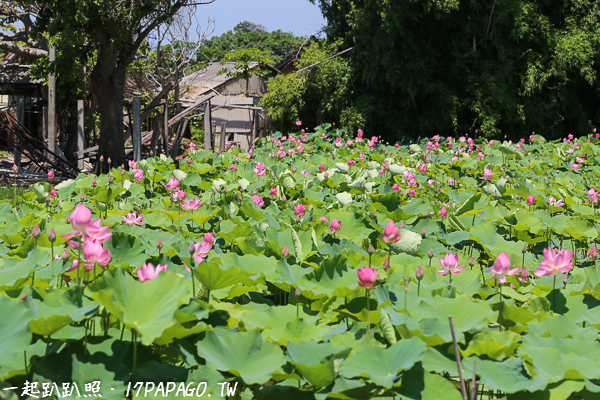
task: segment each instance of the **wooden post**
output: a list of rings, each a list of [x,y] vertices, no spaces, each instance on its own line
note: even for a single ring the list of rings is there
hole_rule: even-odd
[[[43,106],[42,109],[42,135],[44,143],[47,144],[48,142],[48,128],[47,124],[48,114],[48,110],[47,106]],[[48,156],[48,153],[43,155]]]
[[[132,118],[132,126],[133,130],[132,133],[133,155],[135,161],[141,161],[141,97],[133,97]]]
[[[213,120],[211,120],[211,149],[216,149],[215,144],[217,128],[216,127],[216,122]]]
[[[212,136],[211,129],[212,125],[211,112],[211,105],[210,101],[208,101],[205,106],[204,118],[205,138],[205,150],[211,150],[212,148],[211,144],[212,140]]]
[[[168,147],[169,129],[168,125],[169,115],[168,104],[167,100],[164,100],[163,117],[163,127],[162,131],[163,145],[164,154],[168,157],[169,151]]]
[[[52,152],[56,153],[56,83],[55,74],[51,73],[49,76],[48,91],[49,96],[48,99],[48,113],[47,124],[48,140],[48,149]],[[49,53],[49,61],[51,65],[55,60],[55,56],[56,50],[54,46],[50,46]],[[50,161],[56,162],[54,155],[48,154]]]
[[[180,121],[176,137],[175,138],[173,146],[171,150],[171,157],[175,162],[178,167],[178,161],[176,160],[179,150],[183,136],[184,135],[187,128],[189,122],[189,118],[184,118],[184,119]]]
[[[158,152],[158,141],[159,141],[162,122],[162,114],[159,113],[156,117],[154,121],[154,125],[153,132],[151,139],[151,143],[150,148],[152,154],[150,155],[155,156],[156,156]]]
[[[16,118],[19,123],[24,124],[24,98],[20,96],[17,100]],[[14,163],[20,170],[21,166],[21,152],[18,148],[19,144],[17,135],[15,132],[14,139]]]
[[[78,100],[77,103],[77,145],[78,151],[83,151],[84,149],[85,134],[84,131],[84,100]],[[82,153],[77,156],[77,166],[79,170],[84,170],[84,158]]]
[[[225,144],[226,128],[226,122],[222,122],[221,124],[220,139],[220,144],[219,148],[220,152],[223,152],[225,148]]]

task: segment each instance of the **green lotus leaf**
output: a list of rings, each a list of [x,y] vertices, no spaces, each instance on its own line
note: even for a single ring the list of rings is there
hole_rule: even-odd
[[[412,338],[399,341],[395,344],[386,349],[375,347],[366,348],[351,357],[342,363],[340,370],[340,374],[347,378],[361,377],[366,378],[373,382],[386,388],[391,388],[394,384],[398,377],[399,372],[410,368],[417,362],[422,360],[426,347],[425,343],[418,338]]]
[[[32,337],[32,332],[28,324],[33,318],[31,311],[20,301],[11,299],[7,297],[0,297],[0,310],[2,310],[3,322],[0,326],[0,361],[0,367],[3,363],[2,361],[9,359],[17,354],[21,355],[28,348],[31,343]],[[31,301],[31,298],[24,300]]]
[[[177,324],[174,314],[180,303],[188,302],[192,295],[189,283],[179,275],[168,271],[159,273],[157,278],[144,282],[135,281],[123,268],[115,268],[105,272],[100,279],[95,280],[86,287],[85,294],[95,300],[102,305],[123,324],[128,328],[137,330],[141,336],[141,340],[144,345],[149,345],[157,338],[161,336],[166,329]]]
[[[288,341],[292,341],[292,342],[301,340],[306,341],[314,341],[318,342],[322,340],[324,336],[330,332],[332,328],[325,326],[318,326],[301,318],[296,318],[286,324],[285,327],[280,326],[278,327],[265,329],[262,336],[269,339],[277,345],[281,345]]]
[[[206,360],[206,365],[221,371],[228,372],[241,378],[246,385],[263,384],[269,381],[275,372],[281,370],[286,361],[280,348],[269,342],[263,342],[260,332],[255,329],[247,332],[233,333],[228,333],[220,331],[211,331],[206,334],[205,338],[197,343],[198,354]]]
[[[420,368],[412,368],[402,374],[402,383],[398,393],[404,398],[414,400],[434,399],[445,400],[458,400],[462,399],[460,392],[452,383],[438,375],[429,373]]]

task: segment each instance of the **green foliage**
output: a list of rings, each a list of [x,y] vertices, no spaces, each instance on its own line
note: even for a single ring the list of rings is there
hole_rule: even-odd
[[[395,139],[405,136],[410,137],[468,133],[474,136],[498,137],[502,134],[514,139],[533,130],[554,138],[570,133],[584,134],[599,123],[597,77],[600,58],[600,4],[593,0],[571,0],[559,3],[528,0],[504,0],[484,3],[466,0],[365,2],[357,0],[310,0],[319,5],[328,22],[327,33],[331,40],[343,40],[344,47],[357,46],[351,55],[352,85],[357,89],[352,94],[352,103],[366,119],[365,127],[369,133]]]
[[[120,167],[100,176],[84,174],[55,186],[57,195],[49,205],[50,183],[37,183],[15,200],[0,200],[0,380],[8,397],[18,398],[26,382],[41,383],[76,383],[83,397],[91,397],[86,385],[100,379],[99,397],[114,400],[144,396],[163,397],[160,387],[173,388],[206,382],[206,394],[220,398],[280,399],[289,397],[304,399],[461,399],[453,339],[457,339],[464,377],[477,376],[480,399],[597,399],[600,373],[600,268],[589,247],[598,245],[598,206],[588,189],[600,186],[600,135],[583,139],[547,142],[537,134],[527,143],[480,143],[435,137],[431,142],[397,146],[349,137],[346,131],[324,125],[293,140],[274,135],[281,143],[260,139],[251,154],[238,148],[222,153],[190,149],[178,168],[165,155],[139,161],[127,171]],[[89,208],[95,225],[87,228],[82,255],[65,236],[74,230],[65,220],[79,204]],[[548,247],[574,251],[565,273],[536,277]],[[512,268],[528,271],[529,278],[509,274],[501,285],[491,268],[501,253],[506,253]],[[107,265],[94,264],[87,251],[97,244],[89,235],[94,235],[112,255]],[[439,273],[446,253],[454,253],[463,269],[450,277]],[[357,271],[366,266],[376,270],[372,289],[361,287]],[[197,208],[173,198],[173,178],[178,180],[178,193],[203,201]],[[383,232],[392,219],[401,237],[394,243],[385,243]],[[149,274],[147,262],[166,270]],[[134,382],[148,382],[138,393]],[[41,232],[38,238],[31,235],[36,224]],[[221,396],[220,382],[230,386]],[[48,236],[53,228],[57,236],[53,243]],[[454,336],[447,316],[453,315]],[[143,217],[132,223],[132,212]]]
[[[224,57],[233,52],[243,49],[256,49],[266,52],[275,63],[279,62],[291,54],[299,48],[306,39],[303,37],[297,37],[291,32],[274,31],[269,33],[264,26],[244,21],[235,26],[233,31],[229,31],[219,36],[211,38],[205,41],[199,50],[196,58],[201,62],[222,61]]]
[[[350,99],[354,90],[351,85],[351,70],[348,61],[342,57],[337,57],[299,73],[279,74],[267,82],[267,91],[260,104],[268,110],[268,115],[272,120],[274,128],[278,130],[288,130],[293,128],[297,120],[303,121],[308,125],[315,125],[318,114],[323,120],[334,121],[339,121],[343,127],[353,130],[360,128],[364,122],[362,117],[351,104]],[[296,63],[296,67],[300,70],[325,59],[337,53],[340,49],[340,43],[328,44],[321,42],[311,42]]]
[[[236,78],[241,77],[246,81],[246,93],[248,93],[248,83],[250,78],[255,75],[262,76],[270,72],[264,68],[264,65],[272,64],[273,62],[268,51],[263,51],[253,48],[246,48],[244,49],[240,49],[227,54],[222,59],[221,64],[228,62],[235,62],[235,70],[231,71],[224,69],[220,70],[218,74],[226,73],[230,77]],[[251,63],[258,63],[258,66],[252,66]]]

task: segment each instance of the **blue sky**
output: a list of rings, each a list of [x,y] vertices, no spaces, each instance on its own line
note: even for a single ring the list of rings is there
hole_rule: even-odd
[[[215,29],[212,36],[218,36],[232,29],[240,22],[245,20],[265,26],[269,32],[279,29],[285,32],[291,31],[298,36],[308,36],[317,33],[326,24],[318,6],[312,4],[307,0],[216,0],[214,3],[198,6],[196,14],[203,28],[208,14],[215,22]]]

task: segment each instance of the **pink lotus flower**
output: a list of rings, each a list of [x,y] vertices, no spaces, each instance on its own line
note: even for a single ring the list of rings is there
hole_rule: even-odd
[[[347,163],[349,166],[353,166],[354,164],[355,163],[353,159],[349,159]]]
[[[271,188],[269,194],[271,194],[269,195],[273,197],[277,196],[277,188]]]
[[[588,253],[588,256],[591,261],[596,261],[596,260],[598,256],[598,252],[595,244],[593,244]]]
[[[256,203],[257,205],[258,206],[262,208],[264,205],[264,201],[262,197],[263,196],[258,195],[254,195],[256,196],[253,196],[252,201]]]
[[[484,179],[488,180],[492,179],[493,175],[494,175],[492,171],[490,169],[486,169],[484,172]]]
[[[47,176],[48,176],[49,179],[53,179],[55,175],[53,171],[51,171],[53,170],[49,171]]]
[[[599,192],[595,191],[595,189],[593,188],[588,191],[589,200],[594,204],[597,204],[598,202]]]
[[[290,251],[287,245],[285,245],[282,251],[282,256],[286,258],[289,257],[290,253]]]
[[[544,261],[540,262],[540,267],[533,272],[538,277],[542,277],[546,275],[554,276],[559,273],[564,273],[569,272],[573,267],[572,259],[575,253],[567,251],[569,249],[563,249],[556,252],[551,248],[544,248],[543,253]]]
[[[180,182],[175,178],[170,178],[166,186],[166,189],[169,191],[174,191],[178,189]]]
[[[106,226],[102,227],[101,224],[101,220],[97,219],[89,224],[83,233],[85,242],[86,241],[94,240],[102,243],[108,240],[113,234],[108,232],[110,230],[110,226]],[[67,237],[65,235],[63,238]]]
[[[93,264],[97,263],[102,266],[107,266],[110,262],[112,257],[109,248],[104,249],[101,243],[97,241],[88,241],[83,249],[83,254],[88,263]]]
[[[359,287],[360,286],[367,289],[371,289],[377,282],[377,273],[375,269],[370,266],[366,266],[357,270]]]
[[[136,212],[131,212],[126,214],[126,217],[121,216],[125,224],[130,225],[142,225],[146,223],[142,222],[143,217],[141,213],[140,213],[139,217]]]
[[[57,197],[57,193],[55,189],[53,188],[52,187],[51,191],[50,191],[48,196],[51,198],[55,198]]]
[[[446,209],[447,208],[443,207],[442,208],[439,212],[440,217],[444,218],[447,217],[448,214]]]
[[[444,258],[439,260],[441,265],[444,270],[436,271],[445,277],[449,273],[453,274],[457,274],[465,268],[466,268],[466,265],[458,266],[459,258],[458,254],[447,253]]]
[[[207,244],[212,245],[214,242],[214,236],[212,233],[208,232],[209,233],[204,234],[203,239],[204,243],[209,243]]]
[[[171,193],[171,198],[173,202],[178,202],[182,201],[186,199],[187,194],[185,191],[181,190],[176,190]]]
[[[213,245],[209,243],[204,241],[205,242],[200,242],[196,243],[192,242],[191,244],[194,248],[194,252],[193,256],[196,261],[198,262],[202,262],[204,258],[208,255],[208,252],[212,249]]]
[[[400,186],[396,183],[395,183],[392,189],[394,193],[395,192],[398,192],[400,190]]]
[[[325,167],[323,164],[320,164],[318,168],[319,168],[320,171],[324,171]]]
[[[401,238],[400,234],[399,229],[391,219],[388,223],[388,224],[384,230],[383,229],[383,234],[382,238],[385,243],[394,243],[398,242]]]
[[[202,204],[202,200],[197,198],[193,198],[195,199],[184,200],[181,205],[181,208],[185,210],[198,210]]]
[[[534,205],[535,203],[535,197],[533,196],[528,196],[527,199],[527,204],[530,205]]]
[[[134,178],[136,181],[140,183],[144,181],[143,180],[144,172],[140,169],[134,169]]]
[[[325,221],[323,222],[329,223],[328,219],[326,218],[328,217],[323,216],[321,217],[319,217],[320,222],[321,221]]]
[[[507,256],[505,252],[502,252],[495,261],[493,265],[490,269],[490,271],[493,275],[497,277],[500,284],[505,284],[507,276],[514,275],[519,271],[520,267],[510,268],[511,265],[509,257]]]
[[[301,126],[302,125],[302,121],[298,120],[297,119],[296,124],[297,126]]]
[[[330,225],[330,228],[332,232],[339,232],[341,228],[341,223],[339,220],[335,219],[333,219]]]
[[[294,207],[294,211],[297,218],[306,214],[306,206],[302,204],[296,204]]]
[[[529,274],[525,267],[523,266],[520,273],[517,275],[517,279],[521,282],[523,283],[527,283],[529,279]]]
[[[82,233],[87,228],[91,221],[92,214],[90,210],[83,204],[79,204],[70,215],[70,220],[74,231]]]
[[[153,264],[149,263],[145,264],[139,269],[137,269],[137,274],[140,281],[143,282],[150,280],[155,279],[161,271],[167,271],[167,265],[158,265],[154,268]]]

